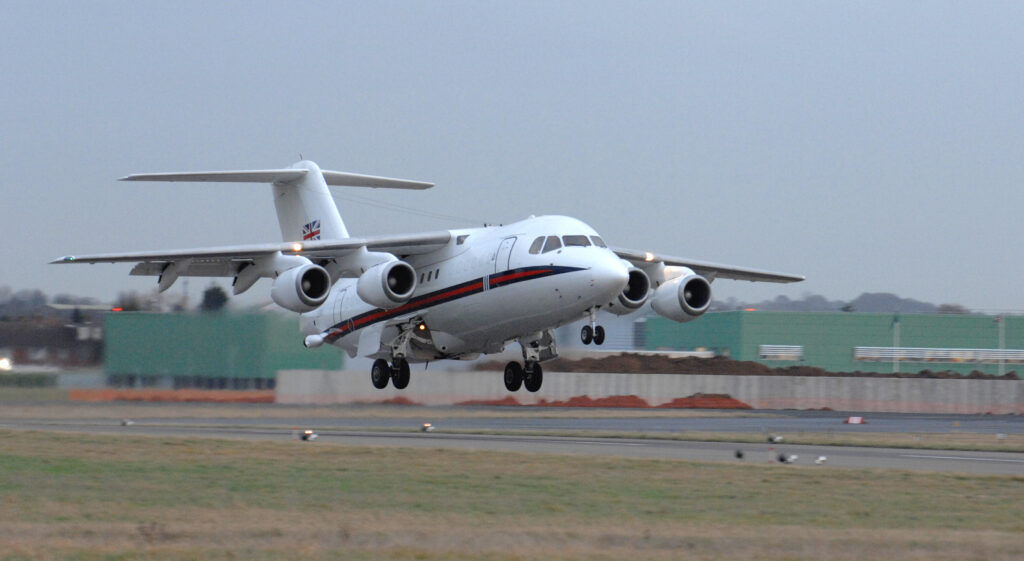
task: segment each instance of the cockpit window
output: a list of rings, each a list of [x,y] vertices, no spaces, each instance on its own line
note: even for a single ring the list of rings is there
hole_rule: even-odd
[[[562,237],[565,247],[574,246],[583,246],[585,247],[591,245],[591,244],[587,237],[583,235],[567,235]]]
[[[556,236],[547,236],[546,242],[544,246],[543,251],[545,253],[561,248],[562,246],[560,239]]]
[[[601,237],[594,235],[596,236],[591,236],[591,240],[592,240],[594,245],[598,247],[606,248],[607,246]]]
[[[535,239],[530,248],[529,251],[530,254],[539,254],[543,246],[545,239],[546,238],[542,236]]]

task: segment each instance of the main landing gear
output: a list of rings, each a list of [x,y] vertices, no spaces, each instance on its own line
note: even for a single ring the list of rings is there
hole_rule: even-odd
[[[404,389],[408,386],[410,379],[410,368],[407,360],[400,357],[396,357],[390,366],[385,359],[377,359],[373,364],[371,371],[371,381],[375,388],[380,389],[384,389],[388,384],[389,380],[396,389]]]
[[[517,391],[524,386],[530,392],[538,392],[543,384],[543,370],[539,362],[557,357],[557,353],[554,336],[549,329],[528,336],[520,337],[518,341],[522,348],[523,362],[509,362],[506,366],[504,372],[504,381],[506,389],[511,392]]]
[[[522,385],[530,392],[537,392],[541,387],[543,380],[543,371],[540,363],[527,363],[526,367],[517,362],[509,362],[506,366],[504,372],[504,381],[506,389],[511,392],[518,391]]]
[[[581,330],[581,340],[583,344],[588,345],[592,342],[596,345],[602,345],[605,339],[605,330],[603,326],[597,325],[598,326],[584,325]]]

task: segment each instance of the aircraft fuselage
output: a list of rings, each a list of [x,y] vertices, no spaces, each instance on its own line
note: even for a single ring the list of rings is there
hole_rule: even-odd
[[[531,218],[505,226],[452,230],[450,243],[438,250],[405,258],[417,270],[419,284],[412,298],[401,306],[385,310],[365,303],[356,295],[356,279],[337,280],[327,301],[320,308],[302,315],[302,330],[308,334],[326,333],[325,340],[353,355],[388,357],[392,352],[382,343],[399,334],[396,326],[411,322],[419,337],[406,359],[416,362],[448,358],[464,358],[500,351],[509,341],[540,338],[545,330],[576,321],[615,300],[628,281],[628,265],[605,246],[595,230],[577,219],[559,216]]]

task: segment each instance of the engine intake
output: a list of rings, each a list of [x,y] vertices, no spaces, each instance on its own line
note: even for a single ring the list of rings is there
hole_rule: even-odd
[[[325,302],[330,291],[331,283],[330,275],[324,268],[314,264],[307,264],[290,269],[279,275],[274,281],[271,291],[272,300],[283,308],[300,313],[308,312],[317,308]]]
[[[651,285],[648,275],[641,269],[634,267],[630,267],[628,271],[628,280],[625,287],[615,300],[608,304],[607,311],[617,315],[625,315],[634,312],[646,303]]]
[[[681,322],[692,321],[705,313],[710,305],[712,293],[710,283],[704,278],[688,270],[686,273],[667,282],[656,290],[652,299],[652,307],[658,314],[670,319]]]
[[[357,294],[365,302],[384,309],[389,309],[402,305],[411,298],[417,286],[416,272],[412,266],[403,261],[394,260],[376,265],[365,271],[357,281]]]

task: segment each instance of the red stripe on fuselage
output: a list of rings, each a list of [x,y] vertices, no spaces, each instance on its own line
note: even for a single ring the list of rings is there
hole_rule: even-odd
[[[536,270],[523,271],[490,278],[490,286],[494,286],[498,284],[526,277],[528,277],[551,273],[553,269],[540,269]]]
[[[372,322],[390,315],[398,315],[422,306],[430,304],[437,301],[469,292],[478,291],[482,289],[482,280],[472,284],[444,292],[432,295],[422,300],[413,301],[389,310],[382,310],[374,314],[360,318],[352,323],[353,330],[368,322]]]

